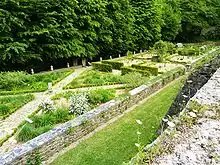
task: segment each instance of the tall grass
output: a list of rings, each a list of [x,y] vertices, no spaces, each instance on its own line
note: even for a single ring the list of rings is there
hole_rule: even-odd
[[[20,142],[25,142],[34,138],[35,137],[39,136],[39,135],[48,131],[58,124],[63,123],[70,120],[74,118],[74,115],[69,114],[69,111],[70,110],[62,108],[64,109],[59,109],[55,111],[47,113],[43,113],[39,115],[36,115],[30,118],[33,122],[34,123],[23,122],[19,127],[16,139]]]
[[[47,90],[48,86],[48,82],[52,82],[54,84],[58,82],[67,76],[71,74],[74,70],[73,69],[71,70],[66,70],[55,72],[49,72],[38,74],[31,75],[24,72],[1,72],[0,75],[0,93],[1,95],[5,95],[21,93],[35,92],[39,91],[43,91]]]
[[[0,97],[0,118],[5,118],[11,114],[24,105],[30,101],[34,99],[34,95],[30,94],[26,94],[28,95],[20,95],[8,96]]]

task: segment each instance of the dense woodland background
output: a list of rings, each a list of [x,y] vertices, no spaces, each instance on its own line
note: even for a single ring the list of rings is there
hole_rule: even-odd
[[[78,58],[86,57],[87,58],[100,56],[104,57],[115,56],[119,54],[126,54],[127,50],[136,51],[142,49],[146,49],[153,45],[156,41],[161,40],[180,42],[193,42],[207,40],[218,40],[220,37],[220,0],[122,0],[27,0],[0,0],[0,71],[13,70],[34,68],[40,70],[50,66],[50,64],[60,65],[66,65],[66,62]]]

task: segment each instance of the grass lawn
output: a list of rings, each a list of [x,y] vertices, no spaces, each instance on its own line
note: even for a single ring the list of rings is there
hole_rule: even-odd
[[[24,105],[35,98],[34,97],[32,94],[28,94],[26,95],[22,95],[8,96],[0,97],[0,118],[4,118],[11,114]]]
[[[124,162],[128,161],[137,154],[137,148],[134,144],[137,143],[137,135],[136,133],[138,129],[142,132],[141,139],[141,144],[147,144],[152,142],[156,137],[156,132],[160,124],[161,120],[171,105],[183,83],[183,79],[182,79],[175,82],[156,95],[151,98],[143,104],[139,106],[134,110],[112,124],[108,126],[103,130],[97,133],[88,139],[79,144],[77,147],[67,152],[52,163],[52,165],[120,165]],[[142,121],[144,126],[140,127],[136,122],[137,119]]]

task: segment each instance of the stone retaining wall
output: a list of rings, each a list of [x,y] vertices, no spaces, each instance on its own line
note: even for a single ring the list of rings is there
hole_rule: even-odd
[[[163,87],[167,84],[180,76],[184,74],[184,72],[179,73],[181,72],[177,72],[153,83],[153,85],[143,85],[131,91],[130,92],[130,96],[121,100],[113,100],[104,104],[93,110],[70,121],[65,123],[58,127],[35,138],[6,153],[0,155],[0,165],[21,165],[29,163],[36,164],[39,162],[48,160],[49,157],[60,151],[71,144],[75,142],[84,136],[88,134],[111,119],[121,114],[129,108]]]

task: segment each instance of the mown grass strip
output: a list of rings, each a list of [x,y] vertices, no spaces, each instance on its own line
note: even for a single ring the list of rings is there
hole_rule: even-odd
[[[118,120],[114,123],[108,126],[103,130],[79,144],[77,147],[67,152],[52,163],[52,165],[118,165],[128,161],[137,154],[137,148],[134,143],[137,143],[137,130],[142,131],[141,142],[143,144],[147,144],[152,142],[157,136],[156,132],[159,127],[161,120],[168,110],[176,96],[178,92],[183,84],[183,79],[179,79],[179,80],[173,83],[154,96],[150,98],[143,104],[139,106],[134,110],[127,114],[122,118]],[[136,123],[136,119],[143,121],[143,127],[141,127]]]

